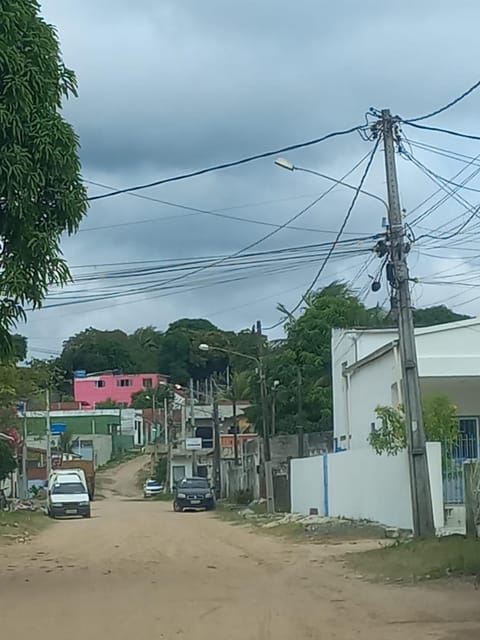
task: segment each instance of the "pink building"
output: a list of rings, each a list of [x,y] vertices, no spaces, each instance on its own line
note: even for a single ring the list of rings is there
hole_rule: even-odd
[[[84,409],[94,409],[96,404],[104,402],[109,399],[130,406],[132,394],[149,389],[154,388],[161,384],[166,384],[168,379],[167,376],[155,373],[127,374],[104,372],[106,373],[79,376],[75,376],[73,382],[74,398],[76,402],[81,403]]]

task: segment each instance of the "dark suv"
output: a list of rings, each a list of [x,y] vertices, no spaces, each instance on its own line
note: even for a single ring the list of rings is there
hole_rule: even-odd
[[[175,511],[180,512],[186,509],[203,509],[208,511],[215,509],[215,500],[212,488],[210,487],[207,479],[194,477],[196,478],[186,478],[180,481],[175,489],[173,506]]]

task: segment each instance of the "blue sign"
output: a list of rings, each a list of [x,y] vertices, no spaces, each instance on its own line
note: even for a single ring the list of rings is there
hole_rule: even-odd
[[[50,429],[52,434],[60,434],[65,433],[67,427],[66,424],[62,423],[54,423],[50,425]]]

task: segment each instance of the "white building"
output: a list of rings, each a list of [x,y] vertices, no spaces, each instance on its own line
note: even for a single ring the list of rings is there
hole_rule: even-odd
[[[334,437],[339,448],[349,450],[367,447],[368,436],[376,424],[375,407],[379,405],[394,406],[402,403],[401,373],[397,331],[393,329],[367,330],[345,330],[335,329],[332,333],[332,359],[334,426]],[[479,457],[480,377],[480,318],[429,327],[419,328],[415,331],[420,381],[422,394],[442,393],[447,395],[458,408],[461,432],[468,438],[468,457]]]

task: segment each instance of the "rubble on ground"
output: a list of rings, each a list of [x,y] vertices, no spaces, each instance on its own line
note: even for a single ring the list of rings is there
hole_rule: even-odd
[[[260,505],[264,506],[265,500],[251,502],[247,507],[238,511],[239,516],[262,528],[271,529],[287,525],[297,525],[303,528],[305,535],[310,536],[320,535],[329,536],[357,534],[363,537],[399,539],[405,536],[406,532],[394,527],[387,527],[376,522],[318,515],[307,515],[299,513],[281,513],[269,514],[264,512]]]

